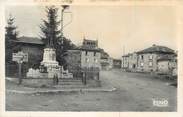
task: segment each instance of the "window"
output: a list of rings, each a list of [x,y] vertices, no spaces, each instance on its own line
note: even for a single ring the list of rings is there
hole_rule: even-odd
[[[141,61],[140,66],[143,67],[144,63],[142,62]]]
[[[96,52],[94,52],[94,56],[96,56]]]
[[[86,57],[88,55],[88,51],[86,51],[85,53]]]
[[[94,59],[94,62],[97,63],[98,62],[97,59]]]
[[[89,62],[89,59],[87,58],[84,60],[87,62]]]
[[[142,61],[144,57],[143,56],[142,54],[141,57]]]
[[[149,59],[153,59],[153,55],[149,55]]]
[[[149,65],[151,68],[153,65],[153,64],[150,60]]]

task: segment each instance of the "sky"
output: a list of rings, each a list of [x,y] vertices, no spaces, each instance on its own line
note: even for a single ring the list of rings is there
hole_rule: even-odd
[[[171,6],[69,6],[71,7],[65,11],[70,13],[64,13],[64,25],[71,21],[64,29],[64,35],[68,38],[74,43],[78,45],[82,43],[84,37],[87,39],[98,40],[99,44],[98,43],[99,47],[104,49],[111,57],[118,58],[125,54],[134,52],[139,51],[148,47],[152,46],[153,44],[166,46],[172,49],[177,50],[176,30],[176,15],[175,8]],[[7,19],[10,13],[15,18],[15,24],[18,28],[17,29],[19,32],[19,36],[39,37],[41,31],[40,30],[39,25],[42,24],[42,19],[46,19],[45,6],[7,6],[5,12]],[[58,13],[60,20],[60,9]]]

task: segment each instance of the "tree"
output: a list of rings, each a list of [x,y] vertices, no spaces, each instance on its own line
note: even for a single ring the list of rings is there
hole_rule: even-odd
[[[18,32],[16,30],[17,28],[14,24],[14,22],[15,18],[14,18],[10,15],[7,21],[7,26],[5,28],[6,32],[5,35],[5,59],[6,63],[8,63],[12,61],[12,55],[13,51],[17,48],[15,47],[16,43],[15,42],[17,39]]]
[[[67,67],[67,63],[65,59],[67,58],[65,58],[66,56],[65,52],[67,51],[67,50],[76,48],[76,45],[72,43],[72,41],[71,40],[66,38],[67,37],[63,37],[63,46],[62,44],[63,48],[61,49],[61,53],[62,53],[60,57],[61,62],[60,60],[61,66],[62,64],[65,70]]]
[[[58,27],[60,23],[57,19],[58,17],[57,15],[58,9],[53,6],[50,7],[46,7],[46,10],[45,10],[47,14],[47,20],[43,20],[43,24],[41,24],[40,29],[41,27],[42,34],[41,39],[43,40],[47,47],[51,46],[55,48],[56,49],[58,48],[56,48],[60,40],[61,36],[60,37],[60,32],[58,28]],[[50,41],[52,41],[51,44],[53,41],[53,45],[50,45]]]
[[[56,57],[57,61],[61,64],[59,65],[64,65],[65,62],[63,56],[64,58],[64,53],[65,51],[74,47],[76,46],[68,39],[64,37],[63,38],[63,45],[61,42],[61,32],[58,27],[59,27],[60,21],[58,21],[58,17],[57,12],[58,12],[58,8],[54,7],[56,6],[52,6],[50,7],[46,7],[47,20],[43,20],[43,24],[41,24],[40,28],[42,33],[41,36],[42,34],[41,38],[46,45],[46,47],[48,47],[55,48],[56,50]],[[64,48],[61,48],[62,47]]]

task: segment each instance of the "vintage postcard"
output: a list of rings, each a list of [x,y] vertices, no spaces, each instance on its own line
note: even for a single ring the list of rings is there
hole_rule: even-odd
[[[13,116],[20,117],[59,116],[96,116],[119,117],[148,116],[183,117],[183,104],[182,57],[183,50],[182,46],[183,8],[183,2],[178,0],[152,0],[148,1],[142,0],[90,0],[86,1],[78,0],[30,0],[26,1],[22,0],[13,1],[7,0],[1,1],[1,21],[0,19],[1,39],[1,91],[0,95],[1,101],[1,109],[0,116],[4,117]]]

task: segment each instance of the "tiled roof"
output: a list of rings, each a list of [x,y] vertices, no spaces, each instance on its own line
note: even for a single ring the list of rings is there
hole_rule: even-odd
[[[108,59],[109,55],[109,54],[102,49],[100,47],[101,55],[101,59]]]
[[[128,57],[132,54],[130,53],[126,54],[121,57]]]
[[[172,56],[162,56],[157,59],[159,61],[169,60],[173,60],[176,59]]]
[[[16,41],[17,43],[21,43],[34,44],[44,45],[43,41],[41,39],[34,37],[29,37],[23,36],[17,39],[19,40]]]
[[[80,46],[76,49],[82,50],[93,51],[101,51],[101,49],[99,48],[91,48],[84,46]]]
[[[156,52],[163,53],[168,53],[175,54],[174,50],[173,50],[169,48],[164,46],[154,45],[153,46],[138,52],[137,51],[138,54],[143,53],[152,53]]]
[[[77,47],[69,50],[78,50],[91,51],[95,51],[99,52],[102,51],[98,48],[93,48],[95,49],[91,48],[85,48],[81,46],[79,46]]]

